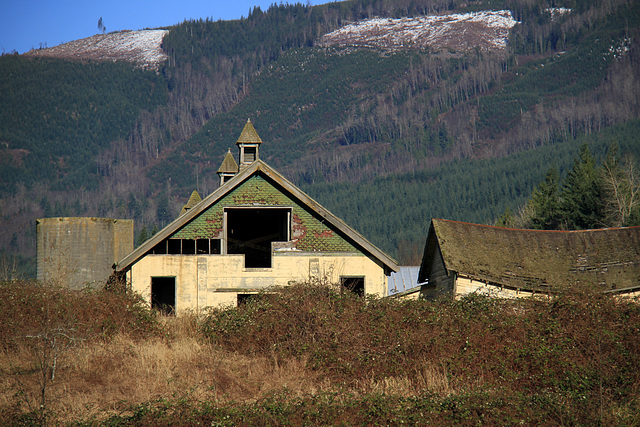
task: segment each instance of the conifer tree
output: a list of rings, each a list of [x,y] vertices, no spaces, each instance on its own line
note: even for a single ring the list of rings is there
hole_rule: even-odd
[[[588,147],[585,143],[580,149],[579,157],[575,159],[573,167],[564,180],[561,192],[561,207],[562,217],[567,229],[573,230],[582,229],[588,229],[602,227],[603,210],[604,206],[602,199],[603,194],[601,181],[596,168],[595,160]]]
[[[532,228],[537,229],[553,230],[561,228],[562,217],[560,208],[559,187],[559,175],[557,170],[552,166],[548,171],[543,182],[534,190],[531,201],[534,212],[533,218],[531,220],[532,224]]]

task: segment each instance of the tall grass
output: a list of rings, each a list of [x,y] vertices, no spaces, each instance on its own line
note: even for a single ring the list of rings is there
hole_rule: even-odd
[[[205,424],[214,425],[251,424],[289,425],[314,424],[345,424],[356,425],[414,423],[444,424],[639,424],[640,305],[636,301],[591,293],[568,292],[550,300],[503,300],[474,295],[458,301],[425,302],[359,298],[327,286],[297,285],[272,291],[241,307],[210,310],[206,315],[166,318],[155,315],[134,295],[105,292],[76,292],[30,282],[0,284],[0,424],[57,424],[61,423],[163,425]],[[54,379],[52,375],[54,341],[57,353]],[[49,357],[43,357],[45,344],[49,345]]]

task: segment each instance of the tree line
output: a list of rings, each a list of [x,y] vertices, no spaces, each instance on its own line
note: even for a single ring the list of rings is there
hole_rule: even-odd
[[[535,188],[530,199],[514,214],[508,209],[497,221],[497,225],[548,230],[576,230],[640,225],[640,175],[636,161],[631,156],[619,157],[617,145],[611,145],[603,161],[598,165],[587,144],[582,145],[570,171],[562,180],[555,166],[548,170],[543,181]]]

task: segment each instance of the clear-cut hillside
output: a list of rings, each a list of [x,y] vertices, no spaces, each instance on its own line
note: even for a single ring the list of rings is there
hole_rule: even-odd
[[[162,39],[169,30],[138,30],[136,31],[124,31],[102,34],[66,43],[50,48],[31,50],[23,55],[28,56],[40,56],[82,60],[116,61],[121,60],[131,62],[142,68],[157,69],[167,58],[162,49]]]
[[[506,47],[509,30],[518,23],[512,16],[510,11],[503,10],[499,11],[485,11],[472,13],[392,19],[388,18],[376,18],[347,24],[341,28],[325,35],[321,41],[322,45],[345,47],[349,46],[378,48],[395,50],[405,48],[428,48],[435,51],[446,49],[462,52],[478,48],[485,51],[502,51]]]

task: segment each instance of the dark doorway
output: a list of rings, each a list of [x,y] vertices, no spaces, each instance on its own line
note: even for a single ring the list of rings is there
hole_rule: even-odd
[[[176,292],[175,277],[151,277],[151,303],[152,309],[156,309],[165,315],[175,316],[175,296]]]
[[[365,283],[364,277],[347,277],[343,276],[340,278],[341,288],[342,290],[346,290],[354,293],[359,296],[364,296],[364,281]]]
[[[288,241],[289,235],[289,209],[272,208],[254,209],[227,209],[227,254],[245,254],[245,268],[270,268],[272,264],[271,259],[271,243],[277,241]]]
[[[248,294],[250,293],[241,294],[243,293],[238,293],[237,296],[237,306],[242,306],[249,303],[252,303],[258,300],[261,296],[262,295],[254,293]]]

